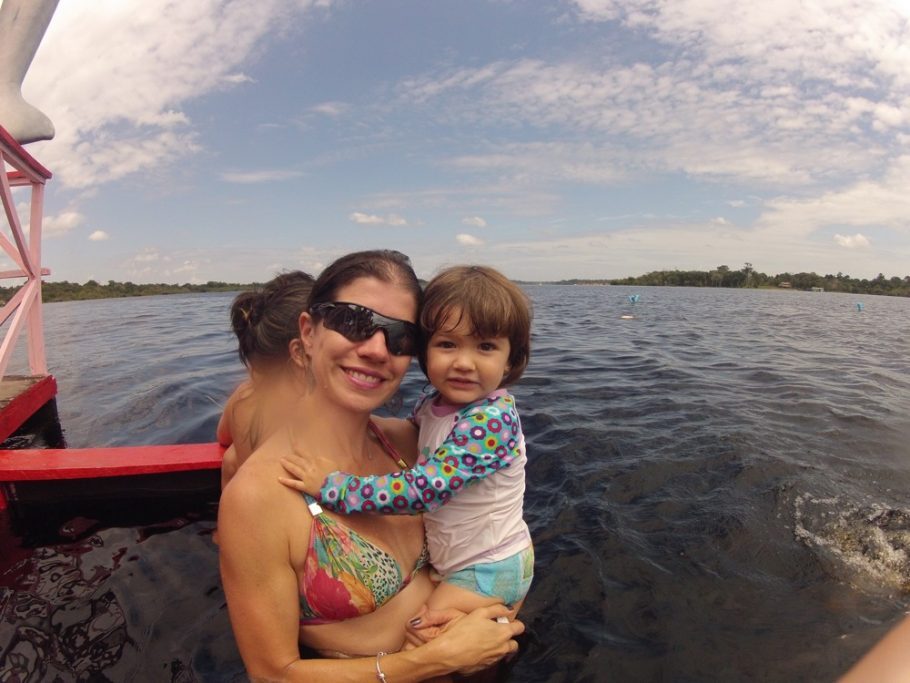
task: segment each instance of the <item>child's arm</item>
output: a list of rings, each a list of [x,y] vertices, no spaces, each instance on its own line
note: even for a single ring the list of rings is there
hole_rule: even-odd
[[[520,424],[513,397],[508,394],[482,401],[464,410],[446,439],[428,459],[409,470],[384,475],[358,476],[336,471],[327,476],[319,493],[325,508],[346,514],[357,512],[377,512],[401,514],[416,514],[437,509],[443,505],[464,486],[473,481],[482,479],[509,465],[519,456],[522,441]]]
[[[216,430],[216,440],[221,446],[228,447],[232,445],[233,439],[230,428],[230,421],[227,416],[230,404],[230,400],[221,415]]]

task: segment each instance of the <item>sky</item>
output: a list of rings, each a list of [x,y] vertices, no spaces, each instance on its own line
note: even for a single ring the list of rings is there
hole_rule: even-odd
[[[768,274],[808,271],[865,277],[910,275],[910,0],[485,0],[61,0],[24,82],[23,95],[53,120],[57,137],[26,147],[54,176],[47,186],[43,250],[49,280],[189,283],[262,281],[287,268],[317,273],[335,258],[354,249],[393,248],[408,254],[421,278],[457,263],[484,263],[522,281],[624,277],[656,270],[752,266]]]

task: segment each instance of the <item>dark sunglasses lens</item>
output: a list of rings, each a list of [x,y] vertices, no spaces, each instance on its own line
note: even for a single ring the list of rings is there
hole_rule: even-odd
[[[350,341],[358,342],[367,339],[375,332],[375,328],[372,324],[372,313],[366,309],[346,306],[336,306],[328,311],[325,321],[329,328],[341,334]]]
[[[391,354],[400,356],[403,355],[416,355],[417,349],[417,333],[414,327],[401,322],[396,322],[389,325],[385,328],[387,342],[387,346]]]

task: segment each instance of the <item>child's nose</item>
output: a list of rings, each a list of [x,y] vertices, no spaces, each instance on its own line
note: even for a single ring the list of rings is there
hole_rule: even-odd
[[[464,369],[469,369],[473,367],[473,355],[467,352],[463,351],[457,354],[455,360],[455,364],[457,368]]]

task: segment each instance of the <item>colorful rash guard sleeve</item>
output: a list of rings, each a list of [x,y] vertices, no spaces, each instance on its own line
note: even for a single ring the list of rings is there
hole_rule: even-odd
[[[385,475],[358,476],[342,472],[332,472],[326,479],[320,491],[321,501],[326,508],[339,513],[378,512],[389,514],[417,514],[438,509],[463,487],[474,481],[483,479],[510,465],[521,453],[521,428],[513,397],[504,391],[494,396],[484,398],[463,408],[451,416],[453,427],[439,447],[425,458],[421,456],[414,468]],[[433,397],[426,397],[415,407],[415,416],[423,403]]]

